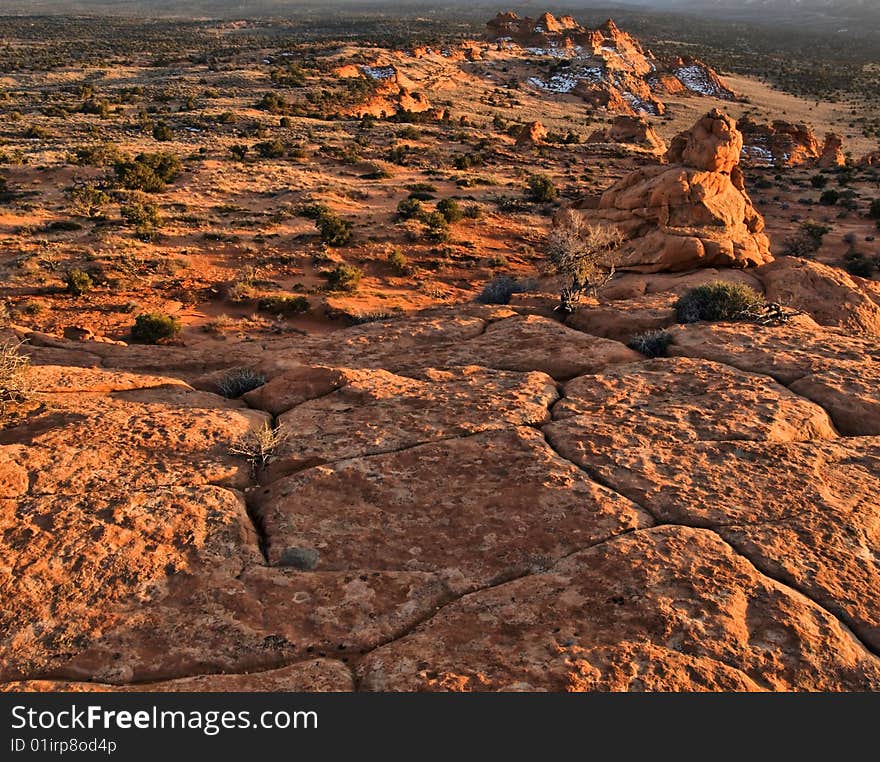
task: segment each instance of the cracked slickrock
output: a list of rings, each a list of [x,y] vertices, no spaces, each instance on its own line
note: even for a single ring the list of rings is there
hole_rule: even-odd
[[[634,302],[635,317],[620,294],[613,307],[564,325],[533,309],[466,305],[314,336],[223,343],[207,340],[185,347],[130,347],[17,331],[32,359],[33,403],[0,432],[0,690],[880,690],[880,532],[880,453],[876,343],[845,328],[821,326],[805,315],[776,328],[736,323],[673,327],[669,358],[648,360],[620,343],[642,319],[669,321],[669,295]],[[269,422],[286,431],[286,439],[262,469],[229,452],[231,442]],[[235,401],[213,393],[231,368],[260,371],[269,381]],[[659,291],[676,291],[690,276],[679,276]],[[653,275],[640,294],[666,282]]]
[[[397,450],[432,441],[521,425],[539,425],[549,420],[548,406],[558,397],[555,381],[543,373],[517,373],[488,370],[473,366],[446,370],[426,369],[416,378],[399,376],[380,370],[349,371],[347,383],[336,391],[299,405],[279,416],[277,424],[290,434],[279,449],[272,469],[274,473],[297,470],[296,467]]]
[[[650,517],[631,502],[589,480],[577,467],[555,455],[539,433],[527,427],[486,433],[418,446],[394,453],[346,460],[327,466],[316,467],[272,483],[253,499],[266,534],[269,561],[280,564],[286,548],[315,548],[320,555],[318,570],[400,569],[441,574],[455,591],[463,591],[533,568],[541,568],[568,553],[623,531],[651,524]]]

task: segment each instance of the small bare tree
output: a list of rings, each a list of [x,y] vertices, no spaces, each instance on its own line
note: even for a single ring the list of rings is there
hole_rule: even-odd
[[[584,293],[594,294],[611,280],[615,272],[616,255],[625,238],[618,228],[599,224],[593,225],[585,223],[581,216],[571,210],[564,210],[557,218],[548,236],[546,249],[551,271],[564,277],[566,281],[561,290],[559,310],[566,313],[574,311]]]
[[[267,421],[260,429],[248,431],[229,446],[229,454],[243,456],[248,459],[254,472],[268,464],[281,446],[288,438],[288,434],[282,427],[274,428]]]
[[[30,379],[27,372],[30,362],[30,358],[20,352],[21,342],[8,341],[0,345],[0,414],[4,413],[8,404],[22,402],[27,399],[31,391]]]

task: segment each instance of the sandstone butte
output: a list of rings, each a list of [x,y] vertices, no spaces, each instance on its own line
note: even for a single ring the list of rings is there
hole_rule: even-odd
[[[666,164],[639,171],[608,192],[596,213],[632,226],[636,270],[685,265],[677,252],[700,253],[691,272],[625,272],[564,322],[551,318],[553,294],[516,296],[508,306],[459,305],[321,334],[236,343],[194,342],[187,346],[133,346],[5,328],[2,340],[26,340],[33,405],[0,433],[0,596],[0,682],[5,690],[151,691],[793,690],[880,691],[880,298],[865,282],[806,259],[770,259],[737,171],[742,140],[730,119],[715,111],[673,141]],[[785,324],[675,323],[674,300],[693,285],[719,279],[744,283],[803,312]],[[286,435],[262,466],[229,451],[231,443],[268,425]],[[262,373],[267,382],[232,401],[218,394],[220,381],[243,366]],[[634,333],[669,330],[668,356],[651,360],[625,346]],[[648,261],[645,239],[659,243],[663,257]]]
[[[745,189],[743,174],[739,166],[744,140],[733,119],[714,108],[690,129],[676,136],[665,153],[666,163],[637,169],[609,188],[592,207],[580,210],[588,223],[616,226],[625,233],[627,240],[619,259],[621,269],[643,272],[680,271],[701,267],[750,267],[769,263],[772,259],[762,217],[754,207]]]

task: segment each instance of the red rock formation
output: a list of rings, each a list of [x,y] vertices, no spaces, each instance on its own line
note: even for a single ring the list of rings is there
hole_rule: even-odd
[[[667,149],[665,142],[656,132],[645,116],[627,116],[623,115],[615,118],[609,128],[605,130],[598,130],[589,136],[588,142],[599,142],[631,144],[643,147],[657,154],[664,154]]]
[[[545,142],[548,135],[546,128],[538,121],[533,121],[523,126],[518,133],[516,139],[516,146],[536,145]]]
[[[632,114],[643,112],[659,115],[665,112],[665,106],[655,93],[693,93],[728,99],[736,97],[713,70],[702,62],[694,59],[674,59],[668,62],[660,62],[635,39],[623,31],[610,19],[596,29],[586,29],[569,16],[558,19],[546,12],[539,19],[521,18],[512,13],[500,14],[487,24],[489,40],[510,41],[538,52],[548,52],[568,58],[572,65],[565,77],[568,81],[561,90],[551,85],[546,89],[576,93],[592,105],[617,113]]]
[[[822,168],[833,168],[843,166],[847,163],[843,150],[843,142],[841,136],[836,133],[829,132],[826,136],[818,161],[818,166]]]
[[[733,119],[718,110],[714,110],[697,122],[692,129],[675,137],[667,153],[668,166],[642,168],[625,177],[604,193],[596,209],[580,211],[588,222],[618,226],[628,238],[620,253],[619,268],[643,272],[676,271],[708,266],[746,267],[764,264],[772,260],[762,218],[753,206],[744,189],[743,177],[738,165],[743,140]]]

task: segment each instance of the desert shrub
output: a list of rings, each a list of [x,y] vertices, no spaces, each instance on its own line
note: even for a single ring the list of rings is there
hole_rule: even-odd
[[[131,331],[131,337],[135,342],[147,344],[155,344],[160,341],[173,338],[182,330],[178,318],[160,313],[144,313],[137,316]]]
[[[328,210],[320,214],[315,220],[315,224],[319,231],[320,237],[323,242],[329,246],[338,247],[343,246],[349,242],[352,236],[353,223],[342,219],[334,213]]]
[[[80,296],[90,291],[94,285],[91,276],[85,271],[78,269],[74,269],[67,272],[65,278],[66,291],[73,296]]]
[[[356,290],[363,276],[363,272],[360,268],[344,263],[340,263],[334,269],[323,272],[322,275],[327,281],[327,288],[331,291],[345,291],[352,292]]]
[[[270,113],[280,115],[289,112],[289,106],[284,98],[277,93],[267,92],[262,97],[260,101],[256,104],[256,108],[266,111]]]
[[[589,292],[595,295],[599,288],[608,283],[614,275],[617,252],[624,240],[623,234],[615,227],[586,224],[581,216],[568,209],[556,219],[548,236],[546,250],[551,272],[563,276],[565,281],[561,290],[559,309],[567,314],[576,308],[582,295]]]
[[[673,340],[672,334],[664,330],[654,330],[638,334],[632,337],[626,346],[651,358],[666,356],[667,349]]]
[[[482,210],[478,203],[468,204],[464,209],[464,216],[469,219],[479,219],[482,215]]]
[[[540,174],[532,174],[527,181],[527,187],[529,198],[533,201],[541,203],[554,201],[558,196],[558,191],[551,178],[546,175]]]
[[[158,141],[163,142],[172,140],[174,136],[171,128],[166,122],[158,122],[153,126],[152,133],[153,138]]]
[[[783,244],[783,251],[784,255],[806,258],[814,256],[821,246],[824,236],[832,229],[828,226],[806,220],[801,225],[796,233],[786,239]]]
[[[8,341],[0,344],[0,412],[4,412],[7,404],[24,402],[29,396],[31,388],[28,372],[30,358],[20,352],[20,342]]]
[[[308,219],[317,220],[326,214],[330,214],[331,212],[330,207],[325,204],[317,202],[303,204],[299,207],[296,212],[297,215]]]
[[[835,205],[840,199],[841,195],[836,189],[827,189],[820,195],[819,202],[824,205],[829,206]]]
[[[425,216],[423,220],[425,227],[425,235],[431,240],[437,242],[443,242],[449,239],[449,224],[445,216],[439,212],[435,211]]]
[[[173,181],[180,172],[182,167],[178,157],[170,153],[156,153],[154,154],[139,154],[132,160],[121,161],[116,164],[115,169],[118,180],[123,187],[130,190],[138,190],[150,193],[155,193],[163,191],[167,184]]]
[[[135,229],[138,237],[148,240],[154,237],[163,222],[158,205],[141,194],[133,194],[120,208],[120,214],[127,225]]]
[[[420,216],[423,210],[422,204],[418,199],[410,197],[399,202],[397,206],[397,214],[402,219],[411,219]]]
[[[387,261],[396,275],[401,276],[412,275],[413,269],[407,258],[399,248],[395,248],[387,255]]]
[[[819,189],[826,187],[828,183],[828,177],[823,174],[819,173],[811,177],[810,180],[812,187]]]
[[[81,147],[74,150],[73,163],[84,166],[95,166],[100,167],[113,165],[121,160],[121,156],[118,147],[111,143],[103,143],[94,145]]]
[[[265,384],[267,380],[266,376],[248,367],[240,367],[232,369],[217,382],[217,390],[223,396],[230,399],[237,399],[247,392],[257,388]]]
[[[251,430],[237,439],[230,445],[229,453],[246,457],[255,471],[257,468],[266,466],[283,443],[287,440],[288,436],[283,427],[273,428],[267,421],[259,430]]]
[[[437,190],[436,186],[429,183],[420,183],[407,184],[406,188],[409,192],[409,198],[424,201],[432,200]]]
[[[442,199],[437,205],[437,210],[446,220],[450,224],[460,221],[465,216],[461,206],[455,199]]]
[[[463,154],[456,157],[453,161],[454,168],[458,170],[468,170],[477,167],[484,165],[484,159],[477,154]]]
[[[280,158],[286,155],[287,149],[285,144],[279,137],[269,141],[260,142],[254,145],[254,148],[262,158]]]
[[[691,323],[701,321],[730,321],[743,319],[762,309],[765,304],[764,298],[750,287],[742,283],[719,281],[701,285],[689,290],[678,299],[675,304],[676,317],[679,323]]]
[[[876,198],[871,201],[868,214],[871,218],[875,219],[880,220],[880,198]]]
[[[507,275],[501,275],[495,277],[485,284],[480,294],[476,297],[476,301],[485,304],[495,304],[504,305],[509,304],[512,295],[529,291],[533,289],[533,284],[526,281],[520,281]]]
[[[843,265],[845,270],[852,275],[864,278],[871,278],[877,268],[877,259],[863,254],[853,247],[848,250],[843,259]]]
[[[97,219],[103,217],[103,209],[110,203],[110,197],[106,192],[93,186],[85,185],[72,188],[69,192],[72,211],[76,214],[93,219]]]
[[[248,153],[249,147],[245,144],[234,144],[229,147],[230,153],[235,160],[239,161],[243,161]]]
[[[307,297],[303,296],[276,295],[263,298],[258,302],[258,308],[262,311],[277,315],[290,317],[302,314],[308,312],[311,306]]]

